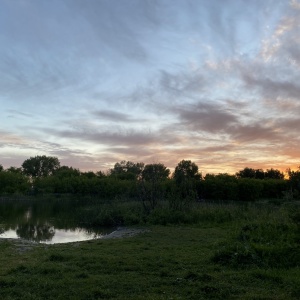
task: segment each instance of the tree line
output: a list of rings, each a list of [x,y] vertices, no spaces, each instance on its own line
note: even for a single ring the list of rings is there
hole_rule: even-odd
[[[300,166],[297,171],[287,170],[287,180],[281,171],[272,168],[267,170],[247,168],[247,167],[233,175],[225,173],[201,175],[197,165],[189,160],[183,160],[178,163],[173,173],[162,163],[145,164],[141,162],[122,161],[117,163],[106,172],[101,171],[95,172],[90,171],[84,172],[72,167],[61,165],[58,157],[46,156],[35,156],[25,160],[20,167],[10,167],[5,169],[0,165],[0,195],[23,194],[31,194],[35,195],[48,194],[92,195],[106,199],[110,199],[118,197],[133,198],[141,200],[146,209],[153,209],[159,202],[167,199],[172,207],[177,208],[192,201],[202,201],[206,199],[223,200],[253,201],[260,198],[299,198],[300,192]]]

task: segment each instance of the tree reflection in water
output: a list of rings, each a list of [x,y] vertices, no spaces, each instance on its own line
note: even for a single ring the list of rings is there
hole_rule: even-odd
[[[51,241],[55,234],[55,232],[54,227],[49,225],[50,224],[41,224],[26,223],[22,224],[18,224],[18,226],[16,230],[16,234],[21,238],[32,241],[39,242],[47,241]]]
[[[29,198],[22,201],[15,201],[11,198],[4,201],[0,201],[0,238],[21,238],[35,242],[48,243],[72,242],[97,238],[110,233],[116,229],[112,228],[96,228],[85,223],[82,223],[82,212],[93,207],[90,203],[80,202],[73,198],[61,199],[41,199]]]

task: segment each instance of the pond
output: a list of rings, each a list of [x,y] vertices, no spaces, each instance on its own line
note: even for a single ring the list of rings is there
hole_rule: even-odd
[[[89,209],[87,205],[79,205],[76,201],[68,200],[43,200],[25,199],[0,199],[0,238],[7,238],[24,239],[33,242],[51,244],[82,241],[101,238],[115,231],[115,228],[107,228],[91,226],[78,221],[77,217],[79,209]]]

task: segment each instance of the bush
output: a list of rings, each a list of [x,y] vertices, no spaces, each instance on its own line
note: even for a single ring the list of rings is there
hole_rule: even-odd
[[[263,187],[262,186],[261,196],[264,198],[283,198],[284,191],[285,192],[288,188],[288,183],[286,180],[274,179],[263,179],[265,180],[261,180]]]
[[[206,176],[204,181],[201,182],[202,190],[202,195],[205,199],[220,200],[238,200],[238,186],[237,179],[233,176],[232,176],[225,174],[220,174],[218,175],[208,175]]]
[[[224,245],[213,255],[212,260],[217,263],[237,268],[251,267],[252,266],[268,268],[285,268],[296,267],[300,265],[300,250],[299,245],[295,240],[295,226],[289,223],[284,223],[264,223],[260,224],[254,223],[242,226],[238,235],[229,242]]]
[[[7,172],[8,171],[3,171],[1,172],[0,173],[0,194],[8,194],[25,193],[29,191],[30,189],[30,185],[29,181],[27,177],[19,173]]]
[[[263,180],[255,179],[242,178],[237,181],[238,182],[238,186],[239,200],[242,201],[253,201],[257,200],[261,196],[263,187],[262,181]]]

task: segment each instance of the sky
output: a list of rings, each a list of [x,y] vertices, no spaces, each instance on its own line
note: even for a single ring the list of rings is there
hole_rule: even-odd
[[[300,163],[300,0],[44,0],[0,0],[0,163],[6,168],[11,166],[20,167],[24,160],[38,155],[57,156],[62,165],[72,166],[83,171],[107,170],[121,160],[149,163],[162,163],[172,169],[183,159],[195,162],[202,173],[234,173],[246,167],[267,169],[274,168],[284,171],[288,168],[297,168]]]

